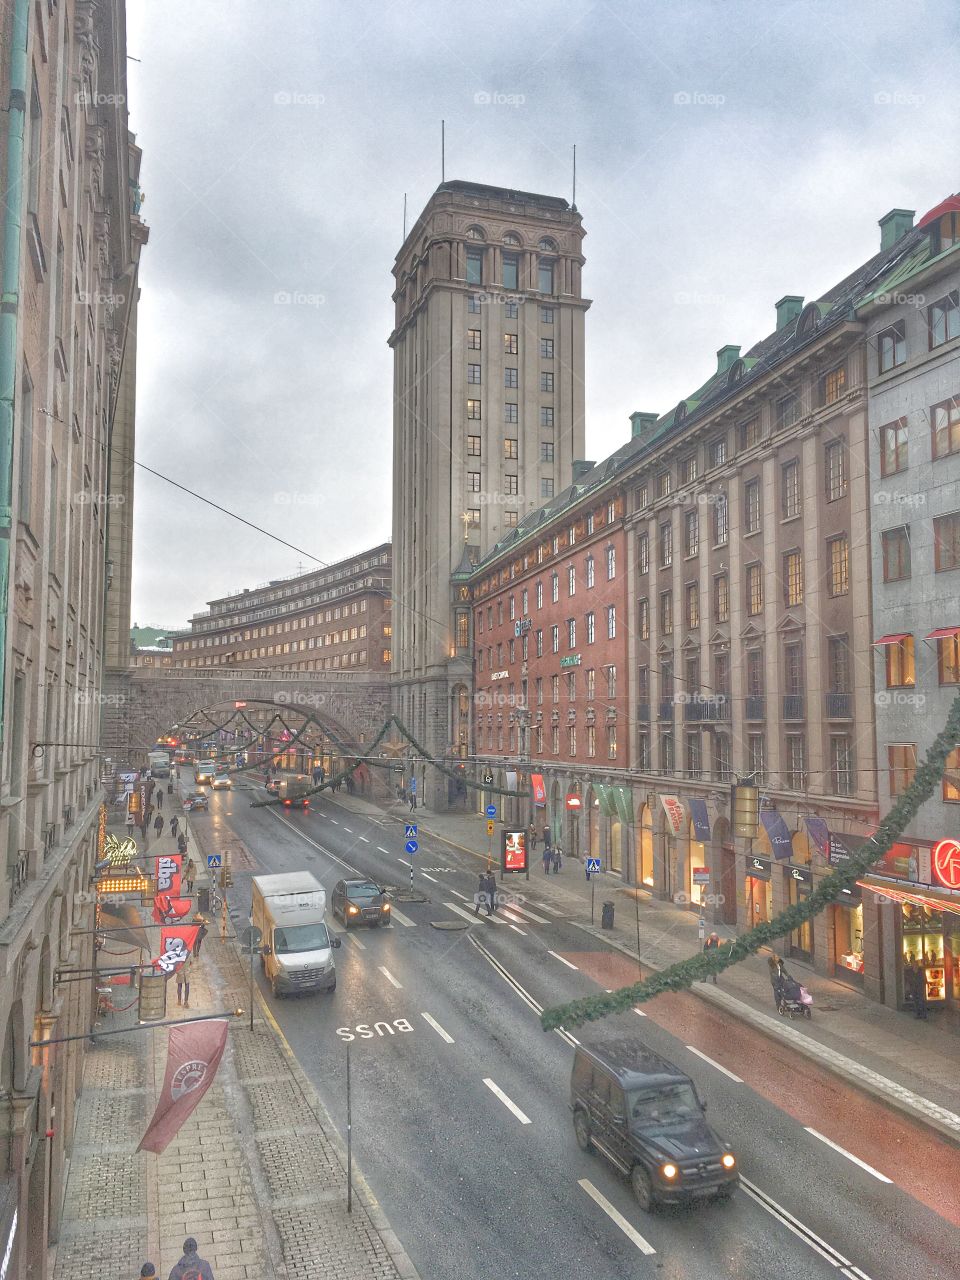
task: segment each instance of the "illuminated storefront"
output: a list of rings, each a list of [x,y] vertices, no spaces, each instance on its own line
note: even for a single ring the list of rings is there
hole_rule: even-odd
[[[651,889],[654,887],[654,849],[653,818],[650,806],[645,803],[641,809],[640,821],[638,830],[637,875],[638,882]]]
[[[746,862],[746,871],[745,890],[748,927],[769,921],[772,916],[772,864],[770,859],[748,855]]]

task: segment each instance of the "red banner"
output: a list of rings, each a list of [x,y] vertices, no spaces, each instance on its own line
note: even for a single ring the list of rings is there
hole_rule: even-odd
[[[191,952],[199,929],[199,925],[170,925],[161,928],[160,956],[152,963],[161,973],[168,976],[174,973]]]
[[[168,1039],[168,1055],[163,1087],[151,1122],[138,1149],[161,1154],[198,1105],[215,1077],[226,1043],[228,1024],[224,1018],[172,1027]]]
[[[179,897],[181,892],[181,878],[182,856],[178,855],[165,855],[156,857],[156,888],[157,894],[168,894],[174,897]]]
[[[546,806],[546,791],[543,776],[534,772],[531,776],[531,781],[534,804],[537,806]]]
[[[191,898],[172,897],[168,894],[157,894],[154,900],[153,919],[155,923],[173,923],[188,915],[194,903]]]

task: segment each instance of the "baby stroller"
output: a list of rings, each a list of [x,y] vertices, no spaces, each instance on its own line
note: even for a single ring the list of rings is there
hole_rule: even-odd
[[[792,1019],[798,1015],[812,1018],[812,997],[803,985],[793,978],[781,967],[774,987],[778,1013],[782,1016],[788,1016]]]

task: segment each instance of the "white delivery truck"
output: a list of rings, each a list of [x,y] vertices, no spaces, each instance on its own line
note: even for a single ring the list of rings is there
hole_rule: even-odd
[[[158,750],[148,753],[148,767],[153,778],[168,778],[170,775],[170,757],[169,752],[162,750]]]
[[[261,933],[261,961],[273,995],[318,990],[333,991],[337,987],[333,950],[341,945],[340,938],[330,936],[324,920],[326,892],[311,873],[303,872],[253,876],[251,922]]]
[[[197,786],[205,785],[212,785],[215,774],[216,766],[216,762],[208,759],[198,761],[195,770],[195,782]]]

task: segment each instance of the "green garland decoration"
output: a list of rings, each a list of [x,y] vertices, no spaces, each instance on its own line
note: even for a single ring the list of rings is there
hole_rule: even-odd
[[[769,922],[757,926],[710,954],[700,952],[641,981],[614,992],[581,999],[543,1010],[541,1021],[543,1030],[568,1029],[626,1011],[665,992],[687,990],[692,984],[719,973],[781,939],[824,910],[843,889],[851,889],[857,880],[883,857],[895,843],[943,778],[947,757],[960,741],[960,694],[955,699],[946,722],[912,781],[871,837],[844,867],[824,878],[804,902],[791,907]]]

